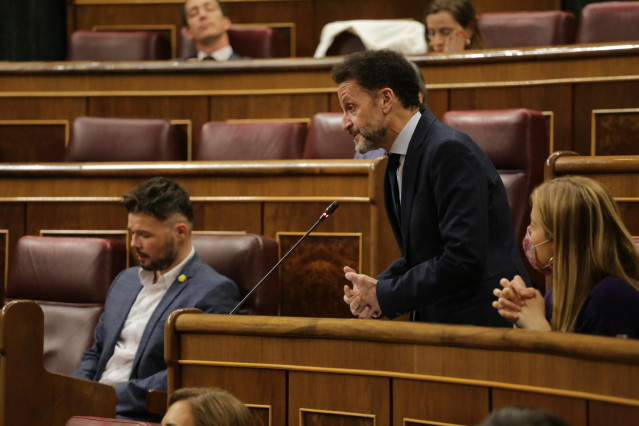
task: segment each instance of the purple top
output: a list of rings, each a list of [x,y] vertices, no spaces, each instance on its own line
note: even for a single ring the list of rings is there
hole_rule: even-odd
[[[622,336],[630,338],[639,338],[639,292],[634,287],[624,280],[611,276],[607,276],[593,287],[586,299],[577,319],[575,332],[580,333],[607,336]],[[546,318],[550,323],[552,315],[552,288],[545,294]]]

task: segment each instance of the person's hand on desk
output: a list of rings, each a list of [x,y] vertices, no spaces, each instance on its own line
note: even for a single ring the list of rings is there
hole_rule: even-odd
[[[350,307],[352,314],[361,318],[367,319],[372,318],[378,318],[381,314],[381,309],[377,300],[376,291],[377,280],[364,274],[359,274],[352,268],[344,266],[345,278],[351,282],[353,286],[352,290],[348,285],[344,285],[344,300]]]
[[[512,281],[505,279],[500,280],[500,284],[504,289],[494,289],[493,294],[499,299],[491,304],[499,313],[503,317],[513,323],[516,327],[530,329],[550,331],[551,328],[545,317],[545,305],[544,298],[538,290],[526,287],[524,282],[520,276],[515,276]]]

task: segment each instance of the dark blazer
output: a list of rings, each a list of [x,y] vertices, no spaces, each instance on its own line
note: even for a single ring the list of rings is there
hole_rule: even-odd
[[[205,264],[195,255],[184,267],[178,277],[182,274],[186,275],[186,280],[181,282],[176,278],[163,297],[151,316],[145,328],[135,356],[129,381],[115,387],[118,399],[116,412],[118,417],[140,420],[159,422],[162,417],[147,413],[145,408],[146,394],[149,389],[167,390],[167,369],[164,359],[164,324],[169,314],[178,308],[193,307],[208,313],[228,314],[239,301],[239,290],[234,283]],[[78,369],[72,373],[73,376],[98,381],[113,353],[124,323],[135,300],[142,287],[139,276],[139,267],[125,269],[116,277],[110,289],[105,305],[105,309],[95,329],[93,346],[86,350]]]
[[[528,284],[529,279],[517,251],[506,192],[500,177],[487,155],[465,134],[441,123],[427,108],[422,115],[409,144],[403,167],[401,195],[401,226],[392,203],[387,168],[384,191],[387,214],[402,256],[379,275],[376,292],[383,314],[391,318],[413,311],[413,320],[455,324],[469,324],[493,326],[510,326],[490,304],[495,299],[491,291],[498,286],[501,277],[511,278],[519,273]]]

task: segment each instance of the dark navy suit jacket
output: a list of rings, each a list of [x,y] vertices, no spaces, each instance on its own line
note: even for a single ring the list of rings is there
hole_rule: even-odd
[[[391,198],[388,171],[385,180],[384,197],[389,220],[402,255],[378,276],[377,295],[383,314],[391,318],[413,311],[413,320],[443,323],[495,326],[510,326],[490,304],[495,299],[491,291],[498,286],[500,278],[510,278],[519,273],[528,284],[529,279],[517,251],[506,192],[500,177],[487,155],[465,134],[441,123],[427,108],[422,112],[422,116],[410,141],[403,165],[401,196],[401,220],[398,220]]]
[[[190,307],[197,308],[205,312],[228,314],[239,301],[239,291],[235,283],[205,264],[195,255],[184,267],[178,276],[185,274],[187,279],[182,283],[176,278],[152,314],[145,328],[135,356],[129,381],[115,387],[118,399],[116,413],[119,418],[123,418],[159,422],[161,417],[147,413],[145,408],[146,394],[149,389],[167,390],[167,369],[164,359],[164,323],[171,312],[179,308]],[[95,329],[93,346],[86,350],[78,369],[72,373],[73,376],[98,381],[113,353],[124,323],[135,300],[142,287],[139,276],[139,267],[125,269],[116,277],[110,289],[105,305],[105,309]]]

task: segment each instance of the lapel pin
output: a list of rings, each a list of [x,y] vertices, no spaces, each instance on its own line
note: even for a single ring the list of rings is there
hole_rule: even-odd
[[[184,274],[182,274],[178,276],[178,280],[180,283],[184,283],[182,282],[186,281],[186,275]]]

